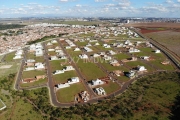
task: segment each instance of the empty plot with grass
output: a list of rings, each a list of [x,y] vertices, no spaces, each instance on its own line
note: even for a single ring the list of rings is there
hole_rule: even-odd
[[[4,61],[7,62],[20,61],[18,60],[19,59],[15,60],[12,58],[15,57],[15,52],[11,52],[13,53],[6,54],[4,58]]]
[[[19,63],[13,62],[15,63],[1,64],[0,63],[0,67],[7,66],[12,66],[9,68],[4,68],[0,69],[0,76],[7,76],[12,73],[16,73],[19,69],[20,63]]]
[[[89,62],[85,62],[82,60],[80,60],[76,63],[79,69],[82,73],[87,79],[88,81],[94,79],[106,76],[106,75],[95,63]]]
[[[78,83],[70,85],[70,87],[64,88],[61,89],[56,92],[56,95],[59,102],[63,103],[74,102],[75,98],[75,94],[76,95],[82,91],[85,91],[86,90],[82,83]]]
[[[23,71],[22,76],[23,79],[28,78],[35,78],[35,76],[40,75],[45,75],[46,73],[46,71],[44,70],[33,70],[29,71]]]
[[[53,75],[53,79],[56,85],[57,84],[62,83],[66,83],[68,80],[69,79],[73,77],[78,77],[77,73],[75,72],[77,71],[68,71],[66,72],[61,74]]]
[[[35,86],[42,85],[47,83],[47,78],[43,79],[40,79],[40,80],[29,83],[22,83],[19,85],[23,88],[24,87],[28,87]]]
[[[54,72],[56,70],[61,70],[66,66],[61,66],[62,62],[62,60],[52,60],[54,61],[50,61],[50,64],[52,72]]]
[[[119,88],[120,90],[120,86],[115,82],[109,81],[109,83],[102,86],[104,89],[107,95],[108,94],[112,93],[118,90]]]
[[[124,53],[121,53],[116,55],[113,57],[119,60],[130,58],[131,56],[128,55]]]
[[[156,61],[151,61],[151,64],[157,67],[162,70],[174,70],[174,67],[170,64],[164,65],[160,63],[163,61],[159,60],[154,60]]]

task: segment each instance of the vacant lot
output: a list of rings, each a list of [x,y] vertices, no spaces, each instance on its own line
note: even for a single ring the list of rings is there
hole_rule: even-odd
[[[156,32],[144,34],[150,38],[153,38],[151,39],[155,40],[165,46],[169,49],[174,52],[179,56],[180,56],[180,52],[179,52],[180,50],[180,46],[179,48],[180,44],[180,32],[170,31],[164,31],[160,32]]]
[[[67,88],[63,88],[57,91],[57,93],[56,93],[58,101],[64,103],[69,102],[73,102],[75,98],[75,95],[81,92],[82,91],[86,90],[85,89],[83,85],[84,84],[78,83],[74,84],[70,85],[71,86]]]

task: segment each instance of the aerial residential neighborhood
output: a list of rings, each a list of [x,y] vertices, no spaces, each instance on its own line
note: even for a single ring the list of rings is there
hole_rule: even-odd
[[[180,120],[180,36],[180,20],[179,16],[180,0],[137,1],[133,0],[53,0],[49,1],[21,0],[16,1],[1,1],[0,8],[0,120]]]

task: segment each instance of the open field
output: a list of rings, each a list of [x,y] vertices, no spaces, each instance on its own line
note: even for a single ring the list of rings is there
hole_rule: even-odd
[[[86,90],[85,89],[82,83],[77,83],[70,85],[70,87],[59,89],[61,90],[58,90],[56,94],[57,96],[58,101],[64,103],[70,102],[74,102],[75,96],[76,95],[82,91]]]
[[[145,34],[146,36],[153,39],[154,40],[155,40],[161,44],[165,46],[169,49],[175,53],[179,56],[180,56],[180,51],[179,53],[180,49],[180,46],[179,48],[180,44],[180,32],[170,31],[164,31],[162,32],[158,32]]]
[[[107,95],[108,94],[109,94],[118,90],[119,88],[120,90],[120,86],[115,82],[109,81],[109,83],[102,86],[104,89]]]
[[[161,22],[162,23],[155,22],[157,23],[133,23],[125,24],[125,26],[129,27],[133,26],[131,27],[139,27],[152,28],[180,28],[180,23],[167,23],[163,22],[165,23]]]
[[[35,78],[35,76],[40,75],[45,75],[46,74],[45,70],[32,70],[30,71],[23,71],[22,76],[23,79],[28,78]]]
[[[4,61],[7,62],[20,61],[17,59],[18,60],[13,60],[13,57],[15,57],[15,52],[11,52],[13,53],[6,54],[4,58]]]
[[[10,68],[6,68],[0,69],[0,76],[6,76],[12,73],[16,73],[18,71],[20,64],[21,63],[12,62],[11,63],[3,64],[5,63],[0,64],[0,68],[2,66],[8,65],[6,66],[12,66]]]
[[[23,88],[26,87],[36,86],[44,84],[48,83],[47,82],[47,78],[43,79],[41,79],[37,81],[29,83],[23,83],[19,85]]]
[[[76,63],[80,70],[87,79],[89,81],[93,79],[95,79],[106,76],[106,74],[94,63],[90,62],[86,62],[80,59],[77,63]]]

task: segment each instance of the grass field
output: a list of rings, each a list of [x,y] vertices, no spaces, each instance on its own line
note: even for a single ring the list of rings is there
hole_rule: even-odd
[[[4,101],[1,102],[0,100],[0,108],[4,107],[4,104],[2,102]]]
[[[62,60],[52,60],[54,61],[50,61],[50,64],[52,72],[54,72],[56,70],[61,70],[66,66],[61,66],[62,61],[61,63]]]
[[[45,75],[46,73],[46,71],[44,70],[33,70],[29,71],[23,71],[22,76],[23,79],[28,78],[35,78],[35,76],[40,75]]]
[[[19,85],[23,88],[26,87],[28,87],[36,86],[40,85],[48,83],[47,82],[47,78],[43,79],[41,79],[37,81],[30,83],[23,83]]]
[[[66,72],[61,74],[53,75],[53,79],[56,85],[57,84],[62,83],[66,83],[68,79],[72,78],[73,77],[78,77],[77,73],[75,72],[77,71],[68,71]]]
[[[20,63],[12,62],[10,63],[4,64],[0,64],[0,66],[9,65],[13,65],[9,68],[4,69],[0,69],[0,77],[5,76],[7,76],[12,73],[17,73],[17,72],[19,69]]]
[[[13,57],[15,57],[15,52],[11,52],[13,53],[10,53],[6,55],[5,56],[4,61],[6,62],[10,62],[19,61],[19,59],[15,60],[13,60]]]
[[[87,62],[87,63],[82,60],[80,60],[76,63],[80,70],[87,79],[89,81],[93,79],[94,79],[106,76],[106,75],[96,64],[89,62]]]
[[[57,93],[56,93],[58,101],[64,103],[73,102],[75,97],[75,95],[76,95],[82,91],[86,90],[85,89],[85,88],[82,83],[78,83],[74,84],[70,85],[71,86],[67,88],[63,88],[57,91]]]
[[[119,60],[130,58],[130,56],[126,54],[123,53],[119,53],[121,54],[114,55],[115,58]]]
[[[120,90],[120,86],[115,82],[110,81],[109,83],[102,86],[104,89],[107,95],[108,94],[109,94],[118,90],[119,88]]]
[[[28,103],[21,99],[18,99],[14,104],[14,109],[8,109],[8,111],[3,114],[5,115],[0,115],[0,119],[3,120],[11,119],[12,120],[28,120],[33,119],[33,120],[37,119],[41,120],[39,119],[43,119],[42,115],[37,112],[32,109],[34,109],[32,105]],[[23,106],[25,107],[22,107]]]
[[[178,31],[179,32],[175,31],[164,31],[160,32],[156,32],[144,34],[150,38],[153,38],[151,39],[155,40],[161,44],[165,46],[175,53],[179,56],[180,56],[180,51],[179,53],[180,49],[180,46],[179,48],[180,44],[180,39],[179,41],[180,37],[180,32]]]

